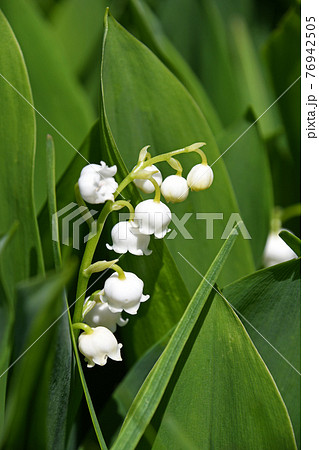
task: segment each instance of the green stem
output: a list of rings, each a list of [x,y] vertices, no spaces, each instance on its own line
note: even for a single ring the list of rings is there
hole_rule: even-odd
[[[172,151],[164,154],[158,155],[146,161],[139,163],[132,172],[132,176],[136,177],[135,176],[138,171],[143,169],[148,166],[155,164],[159,162],[168,161],[172,157],[182,154],[194,152],[200,155],[202,159],[202,164],[207,165],[207,159],[205,153],[199,148],[206,143],[197,143],[184,148]]]
[[[300,203],[296,204],[295,204],[283,209],[281,213],[281,219],[282,223],[283,223],[293,218],[298,217],[301,215],[301,207]]]
[[[130,213],[129,220],[130,221],[132,221],[134,218],[135,212],[134,208],[130,202],[125,200],[120,200],[115,202],[114,201],[112,209],[115,210],[117,210],[117,205],[118,206],[120,206],[120,208],[118,208],[119,209],[123,207],[127,207],[128,208]]]
[[[86,334],[92,334],[93,332],[92,328],[88,325],[83,323],[73,323],[72,325],[73,329],[83,330]]]
[[[89,278],[83,274],[85,269],[87,269],[91,265],[93,257],[102,232],[104,227],[105,222],[108,216],[112,210],[113,202],[108,201],[104,206],[97,220],[97,228],[96,233],[87,243],[82,260],[79,272],[76,296],[76,300],[73,317],[73,322],[79,322],[81,321],[83,305],[85,298],[85,294],[87,289]],[[114,200],[121,192],[133,179],[131,172],[120,184],[117,189],[114,195]]]
[[[154,202],[159,203],[160,203],[161,195],[161,191],[159,186],[157,182],[151,177],[149,180],[153,185],[155,189],[155,193]]]

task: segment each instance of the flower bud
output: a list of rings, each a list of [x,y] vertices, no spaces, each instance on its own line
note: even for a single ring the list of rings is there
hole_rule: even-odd
[[[86,166],[82,169],[78,183],[81,196],[87,202],[93,204],[105,203],[108,199],[114,201],[114,197],[113,195],[117,188],[118,184],[113,177],[117,171],[116,165],[110,167],[106,166],[105,162],[101,161],[101,165],[95,164],[91,164]]]
[[[268,237],[264,251],[263,258],[264,266],[268,267],[296,258],[297,256],[295,253],[284,241],[277,233],[271,232]]]
[[[148,255],[152,253],[152,251],[148,249],[148,246],[150,241],[150,237],[144,234],[140,233],[138,228],[130,221],[121,221],[112,228],[111,235],[113,243],[113,246],[106,244],[107,248],[121,254],[128,252],[135,255]]]
[[[123,345],[118,343],[115,337],[111,331],[104,327],[99,326],[92,329],[92,333],[81,333],[78,339],[78,343],[79,351],[85,356],[85,360],[88,368],[94,367],[95,364],[102,366],[106,364],[108,357],[116,361],[122,361],[120,350]]]
[[[128,323],[128,319],[123,319],[120,312],[116,313],[111,312],[107,303],[96,303],[94,307],[85,315],[83,321],[91,327],[96,327],[100,326],[105,327],[112,332],[116,332],[117,325],[121,327],[124,326]],[[85,300],[84,306],[85,308],[88,299]]]
[[[136,178],[138,179],[134,179],[134,184],[141,190],[145,193],[150,193],[154,192],[155,189],[153,184],[152,183],[152,182],[147,179],[140,179]],[[151,165],[144,168],[143,171],[152,172],[158,171],[152,175],[152,177],[157,183],[160,186],[162,182],[162,177],[161,173],[155,165]]]
[[[192,168],[188,174],[187,178],[187,182],[189,187],[192,191],[200,191],[206,189],[210,187],[213,181],[213,172],[210,166],[206,164],[197,164]]]
[[[145,302],[149,299],[149,295],[143,295],[143,289],[144,285],[143,281],[134,274],[130,272],[124,272],[125,276],[125,279],[120,279],[118,273],[114,273],[105,281],[104,292],[101,296],[101,300],[106,303],[107,303],[111,312],[116,313],[123,311],[123,310],[130,314],[134,315],[136,314],[141,302]]]
[[[165,178],[161,186],[161,192],[167,202],[177,203],[183,201],[187,198],[189,191],[187,180],[181,176],[177,175],[172,175]]]
[[[138,204],[135,210],[135,216],[134,221],[137,225],[139,229],[140,233],[148,235],[154,234],[156,238],[163,238],[169,230],[168,226],[171,220],[171,211],[165,204],[161,202],[157,202],[152,199],[149,199]]]

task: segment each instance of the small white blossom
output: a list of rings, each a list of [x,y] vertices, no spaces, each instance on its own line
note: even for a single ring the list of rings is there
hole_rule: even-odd
[[[79,351],[85,356],[85,360],[88,368],[94,367],[95,364],[102,366],[106,364],[108,357],[116,361],[122,361],[120,350],[122,348],[122,344],[118,343],[115,337],[111,331],[104,327],[99,326],[92,329],[92,333],[81,333],[78,339],[78,343]]]
[[[116,313],[123,311],[123,310],[130,314],[136,314],[141,302],[145,302],[149,299],[149,295],[143,295],[143,289],[144,285],[143,281],[134,274],[130,272],[124,272],[125,276],[125,279],[120,279],[118,273],[114,273],[105,281],[104,292],[101,296],[101,300],[107,303],[111,312]]]
[[[152,182],[147,179],[134,179],[134,184],[141,190],[145,193],[150,193],[154,192],[155,189],[153,184],[152,183]],[[160,186],[162,182],[162,177],[161,173],[155,165],[150,165],[152,166],[147,166],[143,171],[151,172],[158,171],[152,175],[152,177],[157,183]]]
[[[114,178],[113,178],[117,171],[116,165],[109,167],[102,160],[100,165],[96,164],[91,164],[86,166],[82,169],[78,183],[80,192],[83,199],[87,202],[93,204],[105,203],[108,199],[114,201],[114,197],[113,195],[116,190],[118,185]]]
[[[197,164],[192,168],[188,174],[187,178],[187,182],[189,187],[192,191],[200,191],[206,189],[210,187],[213,181],[213,172],[210,166],[206,164]]]
[[[157,202],[152,199],[149,199],[138,204],[135,210],[135,216],[134,221],[137,225],[139,229],[140,233],[148,235],[154,234],[156,238],[163,238],[169,230],[168,226],[171,220],[171,211],[166,205],[161,202]]]
[[[294,252],[277,233],[271,232],[268,237],[264,251],[263,258],[264,266],[269,267],[289,260],[297,258],[297,256]]]
[[[83,320],[87,324],[91,327],[96,327],[100,326],[108,328],[110,331],[115,332],[117,327],[117,325],[121,327],[126,325],[128,323],[128,319],[124,320],[121,316],[121,312],[115,313],[111,312],[107,303],[98,302],[100,303],[93,302],[95,305],[86,313]],[[90,300],[86,299],[84,305],[84,309],[88,301]]]
[[[167,202],[177,203],[184,201],[187,197],[189,192],[189,188],[186,179],[181,176],[177,175],[172,175],[165,178],[161,186],[161,192]]]
[[[135,255],[148,255],[152,253],[152,251],[148,249],[148,247],[150,240],[150,236],[141,233],[135,224],[131,221],[121,221],[112,228],[111,235],[113,243],[113,246],[106,244],[107,248],[121,254],[128,252]]]

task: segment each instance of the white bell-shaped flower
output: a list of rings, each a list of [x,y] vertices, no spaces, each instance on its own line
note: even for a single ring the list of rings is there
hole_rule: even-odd
[[[177,203],[184,201],[187,197],[189,192],[189,188],[186,179],[181,176],[177,175],[172,175],[165,178],[161,186],[161,192],[167,202]]]
[[[91,164],[86,166],[82,169],[78,183],[81,196],[87,202],[93,204],[105,203],[108,199],[114,201],[114,197],[113,195],[116,190],[118,185],[114,178],[113,178],[117,171],[116,165],[109,167],[102,160],[100,165],[96,164]]]
[[[136,314],[139,308],[141,302],[145,302],[149,299],[149,295],[143,295],[143,289],[144,285],[143,281],[134,274],[130,272],[124,272],[125,276],[125,279],[120,279],[118,273],[114,273],[105,281],[104,292],[101,296],[101,300],[107,303],[111,312],[116,313],[123,311],[123,310],[132,315]]]
[[[210,187],[213,181],[213,172],[210,166],[206,164],[197,164],[192,168],[188,174],[187,178],[187,182],[189,187],[192,191],[199,191],[204,190]]]
[[[131,221],[121,221],[115,225],[112,229],[111,234],[113,245],[106,244],[107,248],[121,254],[128,252],[135,255],[149,255],[153,252],[147,248],[150,241],[150,236],[141,233],[135,224]]]
[[[108,357],[116,361],[122,361],[120,350],[122,348],[122,344],[118,343],[115,337],[111,331],[104,327],[99,326],[92,329],[92,333],[81,333],[78,339],[78,343],[79,351],[85,356],[85,360],[88,368],[94,367],[95,364],[102,366],[106,364]]]
[[[95,303],[95,306],[85,315],[83,321],[91,327],[96,327],[100,326],[108,328],[112,332],[116,332],[117,325],[121,327],[125,326],[128,322],[129,319],[123,319],[120,312],[117,313],[111,312],[107,303],[101,303],[103,302]],[[85,308],[88,299],[85,300],[84,306]]]
[[[155,189],[153,184],[152,183],[152,182],[147,179],[134,179],[134,184],[141,190],[145,193],[150,193],[154,192]],[[152,175],[152,177],[157,183],[160,186],[162,182],[162,177],[161,173],[158,168],[154,165],[150,165],[152,166],[148,166],[142,171],[153,172],[158,171]]]
[[[289,260],[297,258],[297,256],[294,252],[277,233],[271,232],[268,237],[264,251],[263,258],[264,266],[269,267]]]
[[[154,199],[149,199],[138,204],[135,210],[135,214],[134,221],[137,225],[139,229],[140,233],[148,235],[154,234],[156,238],[163,238],[169,231],[168,226],[172,218],[170,209],[163,203],[152,200]]]

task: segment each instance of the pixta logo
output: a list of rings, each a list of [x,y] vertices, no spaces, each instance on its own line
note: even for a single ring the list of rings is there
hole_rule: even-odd
[[[85,243],[97,233],[97,221],[91,219],[99,211],[91,210],[84,206],[78,206],[74,201],[52,215],[52,224],[57,223],[59,218],[67,213],[68,213],[62,220],[62,224],[61,243],[65,245],[72,245],[73,248],[80,249],[80,228],[82,224],[90,221],[90,232],[84,236],[83,241]],[[52,238],[54,241],[58,241],[57,230],[53,225],[52,227]],[[71,223],[72,225],[72,242],[70,242],[70,233]]]

